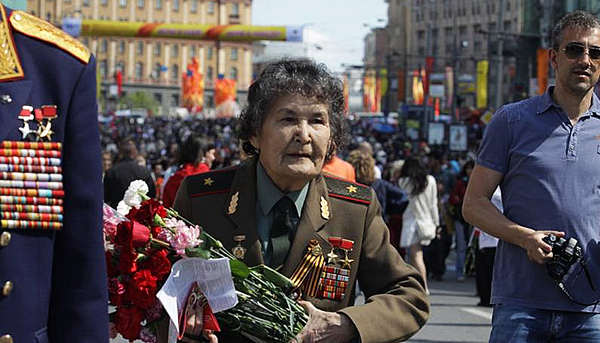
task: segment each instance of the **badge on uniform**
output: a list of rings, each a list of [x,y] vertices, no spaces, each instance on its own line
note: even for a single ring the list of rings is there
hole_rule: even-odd
[[[332,300],[341,301],[343,298],[348,286],[349,279],[351,268],[351,264],[354,260],[349,258],[349,254],[353,249],[354,242],[350,240],[339,237],[330,237],[328,240],[332,247],[331,251],[327,254],[328,258],[327,264],[322,270],[319,281],[317,297]],[[343,255],[343,259],[339,257]]]
[[[61,230],[63,221],[63,201],[64,195],[61,165],[61,143],[51,141],[53,133],[51,121],[57,117],[57,107],[52,105],[36,109],[32,106],[23,106],[17,117],[23,121],[23,126],[19,128],[23,141],[4,141],[0,143],[0,228],[9,229],[30,229]]]

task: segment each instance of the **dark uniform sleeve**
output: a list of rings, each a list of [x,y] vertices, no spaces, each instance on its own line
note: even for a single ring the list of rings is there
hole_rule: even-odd
[[[53,268],[48,330],[50,342],[67,342],[88,343],[108,342],[108,316],[107,281],[102,232],[102,175],[99,132],[97,120],[96,87],[96,64],[93,58],[84,68],[74,88],[66,120],[64,145],[63,149],[64,201],[64,228],[55,235]]]
[[[359,332],[362,342],[395,342],[408,339],[416,333],[427,321],[429,314],[429,304],[424,289],[424,283],[421,276],[417,270],[405,263],[389,242],[389,232],[381,216],[381,210],[374,191],[371,190],[371,202],[368,207],[365,227],[363,244],[361,250],[358,281],[365,295],[366,301],[364,305],[348,307],[340,311],[346,315],[352,320]]]

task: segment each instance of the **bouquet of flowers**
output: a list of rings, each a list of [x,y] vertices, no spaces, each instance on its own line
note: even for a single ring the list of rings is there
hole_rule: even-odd
[[[236,307],[215,314],[220,326],[232,331],[237,331],[254,340],[268,342],[290,341],[304,327],[308,319],[304,309],[289,295],[294,287],[289,279],[266,266],[248,267],[224,248],[222,244],[201,229],[178,215],[176,211],[163,207],[159,202],[147,197],[148,187],[143,181],[137,180],[130,184],[123,200],[119,204],[116,211],[106,204],[104,208],[104,230],[108,276],[109,303],[115,310],[109,315],[111,339],[120,334],[130,341],[140,339],[145,342],[157,343],[158,322],[166,317],[166,313],[156,295],[168,277],[173,263],[182,258],[200,257],[205,259],[216,258],[228,258],[233,281],[238,299]]]

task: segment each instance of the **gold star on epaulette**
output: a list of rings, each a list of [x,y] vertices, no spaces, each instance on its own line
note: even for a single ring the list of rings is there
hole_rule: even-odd
[[[212,185],[214,181],[215,180],[213,180],[209,177],[207,178],[205,178],[204,181],[204,185],[211,186],[212,186]]]
[[[349,186],[345,188],[347,189],[349,193],[356,193],[357,191],[357,187],[356,187],[352,185]]]

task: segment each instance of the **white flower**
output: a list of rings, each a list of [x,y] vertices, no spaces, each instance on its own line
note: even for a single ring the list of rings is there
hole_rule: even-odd
[[[149,190],[148,185],[142,180],[135,180],[130,183],[128,188],[125,193],[123,201],[124,201],[126,205],[132,207],[139,208],[143,200],[140,194],[146,195]]]
[[[117,208],[117,212],[125,216],[128,214],[131,208],[131,207],[126,204],[125,203],[122,199],[118,204]]]

